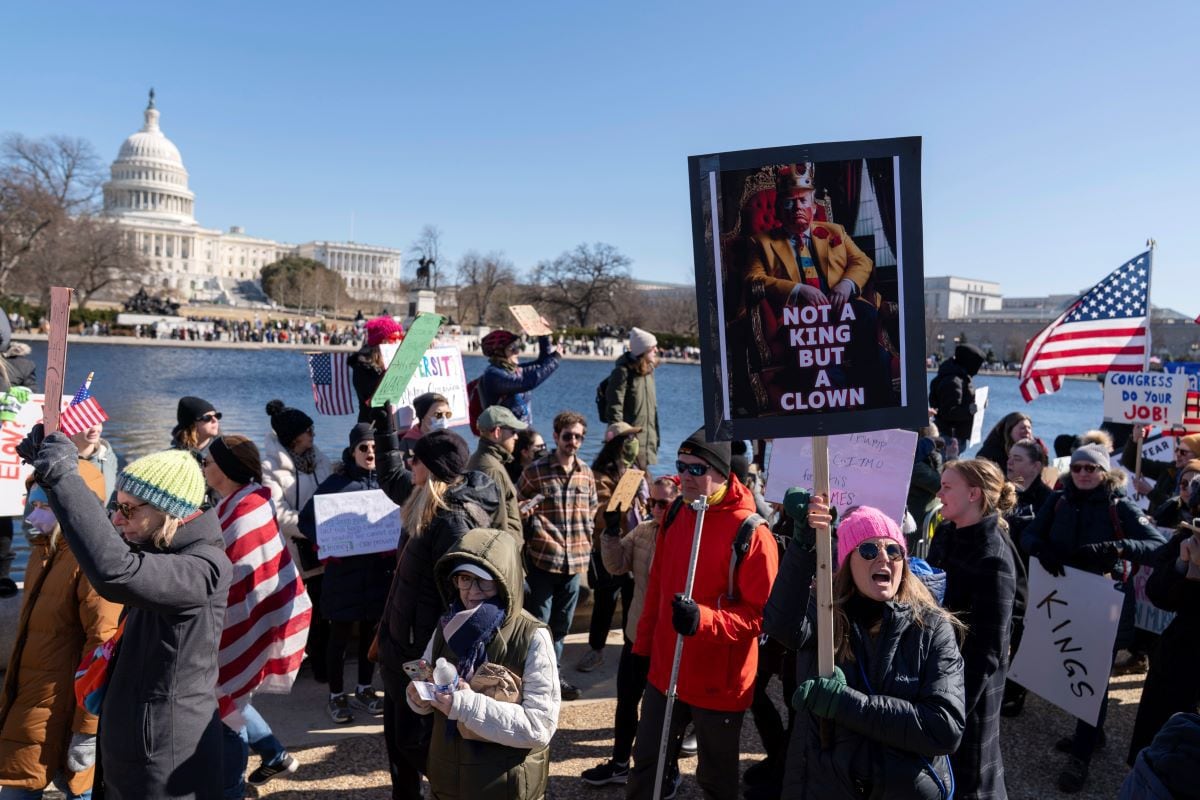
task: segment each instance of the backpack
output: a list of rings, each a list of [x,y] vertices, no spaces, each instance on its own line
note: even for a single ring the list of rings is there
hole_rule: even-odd
[[[609,383],[609,377],[605,377],[596,387],[595,398],[595,403],[599,420],[604,424],[607,408],[607,391]]]
[[[744,518],[740,524],[732,545],[732,553],[730,563],[727,596],[729,600],[736,600],[736,578],[737,572],[749,549],[751,540],[754,533],[760,526],[767,524],[767,520],[759,514],[752,512]],[[663,521],[659,529],[661,536],[671,524],[682,508],[684,504],[682,497],[677,497],[665,513]]]
[[[468,408],[469,426],[471,431],[475,436],[479,436],[479,431],[477,426],[478,420],[484,409],[482,401],[482,396],[480,388],[481,377],[469,381],[466,386],[466,390],[468,399]]]

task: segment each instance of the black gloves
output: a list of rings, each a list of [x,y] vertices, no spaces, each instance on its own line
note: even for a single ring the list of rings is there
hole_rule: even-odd
[[[605,526],[603,532],[605,535],[620,536],[620,529],[622,514],[619,510],[609,511],[603,511],[603,518]]]
[[[1121,557],[1123,550],[1123,543],[1119,541],[1102,541],[1081,546],[1076,551],[1076,557],[1084,560],[1101,562],[1108,561],[1115,561]]]
[[[1061,577],[1065,575],[1065,569],[1062,561],[1050,548],[1045,548],[1036,556],[1042,567],[1051,575],[1057,577]]]
[[[697,632],[700,621],[700,609],[694,600],[684,598],[683,594],[676,594],[672,604],[672,624],[677,633],[686,636],[692,636]]]
[[[46,437],[42,423],[38,423],[17,447],[16,452],[23,460],[34,468],[38,482],[44,486],[53,486],[63,477],[78,470],[79,451],[68,437],[60,432],[55,432]]]

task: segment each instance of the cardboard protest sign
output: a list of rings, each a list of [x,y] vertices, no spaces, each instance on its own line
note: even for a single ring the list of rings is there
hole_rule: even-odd
[[[384,552],[397,549],[401,530],[400,509],[380,490],[313,495],[313,499],[317,536],[318,555],[321,559]]]
[[[0,517],[23,517],[27,492],[25,482],[34,470],[22,462],[15,449],[36,424],[43,421],[44,394],[33,394],[28,401],[20,405],[15,414],[15,419],[3,421],[0,425]]]
[[[985,410],[987,406],[989,391],[988,387],[984,386],[975,389],[975,403],[977,410],[974,416],[969,441],[968,439],[967,448],[973,446],[981,442],[983,438],[983,429],[985,414]]]
[[[1123,598],[1111,579],[1069,567],[1064,577],[1052,577],[1035,558],[1029,565],[1028,602],[1022,639],[1007,676],[1070,714],[1094,726],[1099,716],[1101,702],[1108,685],[1113,651]]]
[[[706,430],[710,439],[793,437],[927,425],[924,335],[920,174],[920,138],[911,138],[805,145],[690,157],[689,167],[700,330],[712,333],[701,338]]]
[[[531,305],[509,306],[509,310],[525,333],[531,336],[542,336],[551,334],[552,330],[545,322],[540,313]]]
[[[398,408],[398,425],[401,425],[401,412],[411,407],[413,400],[426,392],[435,392],[447,397],[453,416],[448,424],[454,426],[468,424],[469,418],[466,379],[461,353],[455,346],[434,347],[426,351],[418,364],[415,372],[396,404]]]
[[[837,435],[829,438],[829,472],[831,504],[840,510],[856,505],[868,505],[879,509],[898,521],[903,519],[912,469],[917,437],[915,432],[903,430],[878,431]],[[772,446],[768,465],[765,497],[768,501],[781,503],[787,490],[793,487],[814,488],[812,442],[807,439],[776,439]]]
[[[637,494],[642,482],[645,473],[641,470],[630,468],[625,471],[614,490],[605,511],[627,511]]]
[[[1158,373],[1108,372],[1105,377],[1103,389],[1103,416],[1106,421],[1130,424],[1170,426],[1183,424],[1188,389],[1186,376]]]
[[[382,407],[388,402],[397,403],[402,396],[410,380],[420,365],[427,349],[436,336],[444,319],[440,314],[418,314],[410,327],[371,399],[370,405],[374,408]]]

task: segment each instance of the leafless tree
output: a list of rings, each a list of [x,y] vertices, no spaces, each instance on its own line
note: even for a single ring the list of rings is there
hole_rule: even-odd
[[[438,267],[441,257],[441,230],[434,225],[428,223],[421,230],[417,238],[410,247],[410,254],[405,263],[415,279],[421,279],[421,270],[427,270],[430,288],[436,290],[438,286]]]
[[[458,300],[460,320],[465,319],[468,310],[473,310],[477,325],[484,326],[490,318],[498,316],[493,301],[501,287],[513,284],[516,278],[515,267],[499,252],[489,252],[485,256],[470,250],[459,262],[457,270],[459,283]]]
[[[31,256],[43,238],[49,238],[54,228],[73,217],[94,210],[103,177],[100,162],[90,144],[86,140],[70,137],[52,137],[36,140],[13,134],[0,142],[0,293],[7,289],[10,278],[22,260]]]
[[[128,293],[147,269],[146,259],[137,249],[131,232],[121,229],[115,222],[90,215],[84,215],[73,220],[70,226],[73,258],[64,266],[74,288],[79,308],[83,309],[93,297],[102,292],[107,295]]]
[[[531,277],[540,301],[569,315],[574,323],[582,327],[587,327],[594,314],[601,309],[614,309],[617,294],[628,284],[630,259],[608,244],[596,243],[592,245],[582,244],[550,261],[539,263]]]

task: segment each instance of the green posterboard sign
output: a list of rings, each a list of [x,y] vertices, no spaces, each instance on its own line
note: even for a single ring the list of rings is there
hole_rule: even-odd
[[[400,399],[444,320],[441,315],[429,313],[421,313],[414,320],[371,399],[370,404],[372,408],[382,407],[388,402],[396,403]]]

